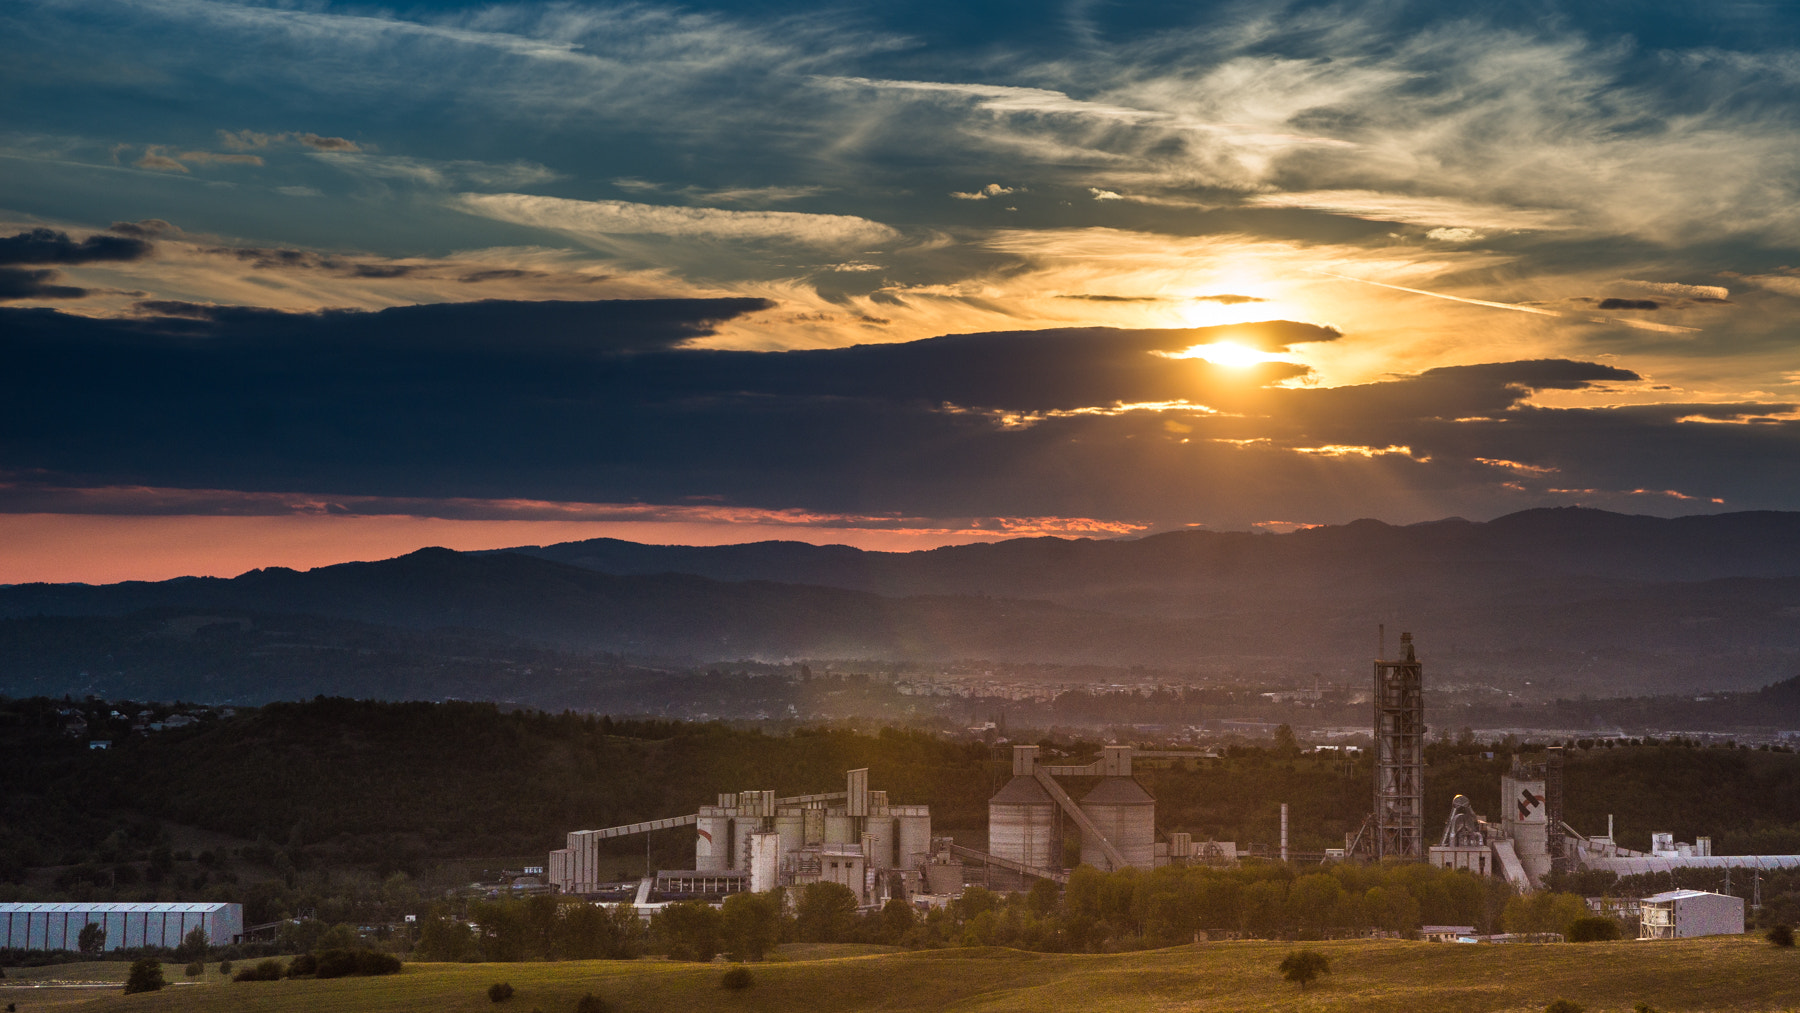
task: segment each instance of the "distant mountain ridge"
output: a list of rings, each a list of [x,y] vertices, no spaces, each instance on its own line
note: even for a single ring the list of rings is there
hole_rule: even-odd
[[[724,580],[769,580],[843,587],[886,594],[1054,593],[1081,582],[1156,582],[1202,584],[1302,569],[1335,573],[1424,564],[1486,564],[1576,576],[1658,581],[1694,581],[1734,577],[1800,577],[1800,512],[1747,512],[1662,518],[1571,507],[1526,510],[1481,523],[1455,518],[1402,526],[1369,520],[1298,530],[1288,534],[1188,531],[1117,540],[1028,538],[901,553],[784,541],[715,546],[665,546],[601,539],[496,550],[531,555],[615,574],[688,573]]]
[[[1675,690],[1753,688],[1793,677],[1800,663],[1800,514],[1730,514],[1668,520],[1571,509],[1529,511],[1484,523],[1450,520],[1400,527],[1367,521],[1285,534],[1184,532],[1122,541],[1034,538],[895,554],[781,541],[717,547],[652,546],[608,540],[477,553],[428,548],[393,559],[296,571],[273,567],[232,577],[95,585],[0,586],[0,621],[39,617],[118,617],[168,609],[321,617],[395,630],[441,631],[572,652],[684,664],[719,660],[829,658],[931,662],[953,660],[1152,667],[1224,678],[1361,680],[1375,648],[1375,626],[1414,631],[1439,683],[1531,688],[1531,694],[1616,696]],[[34,635],[0,638],[0,693],[8,692],[7,673],[32,659],[7,661],[4,644],[35,644]]]

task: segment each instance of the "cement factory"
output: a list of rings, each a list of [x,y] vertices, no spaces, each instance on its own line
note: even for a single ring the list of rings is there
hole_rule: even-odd
[[[1231,863],[1245,857],[1235,842],[1197,841],[1184,832],[1157,839],[1154,797],[1133,777],[1133,759],[1196,757],[1211,754],[1107,745],[1091,764],[1063,765],[1040,763],[1038,745],[1013,745],[1010,777],[989,800],[985,851],[932,836],[928,805],[891,803],[885,791],[870,789],[867,769],[847,771],[844,792],[781,797],[765,788],[725,794],[689,815],[612,828],[570,832],[566,847],[550,853],[547,880],[559,892],[630,899],[647,911],[673,900],[833,881],[848,887],[866,909],[895,898],[928,903],[957,895],[973,877],[995,888],[1018,889],[1038,878],[1066,884],[1070,864],[1063,852],[1068,824],[1080,832],[1080,861],[1104,871],[1178,864]],[[1414,861],[1502,878],[1521,892],[1541,889],[1552,872],[1596,869],[1629,875],[1693,868],[1758,870],[1800,868],[1800,856],[1714,856],[1708,838],[1679,844],[1667,833],[1653,834],[1650,853],[1617,846],[1609,823],[1605,837],[1583,835],[1563,821],[1563,749],[1552,745],[1538,761],[1516,756],[1500,784],[1501,811],[1496,822],[1476,813],[1466,795],[1457,795],[1438,844],[1424,845],[1424,670],[1409,633],[1401,635],[1399,658],[1374,661],[1372,703],[1374,777],[1371,813],[1340,850],[1326,851],[1323,860]],[[634,884],[610,882],[601,874],[601,842],[685,826],[695,827],[693,870],[661,871]],[[1644,900],[1643,931],[1652,936],[1693,934],[1681,928],[1680,910],[1713,926],[1733,924],[1724,900],[1736,903],[1736,931],[1743,931],[1743,900],[1695,891],[1676,891]],[[1077,801],[1058,778],[1098,779]],[[1266,856],[1288,860],[1287,807],[1283,804],[1279,851]]]

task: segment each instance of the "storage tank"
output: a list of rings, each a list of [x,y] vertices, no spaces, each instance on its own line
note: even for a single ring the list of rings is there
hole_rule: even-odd
[[[733,829],[734,847],[729,868],[745,871],[750,870],[750,836],[764,831],[763,822],[759,817],[739,817],[733,820]]]
[[[804,810],[800,808],[782,808],[775,817],[775,829],[781,840],[781,848],[783,855],[799,850],[805,846],[805,825]]]
[[[1154,798],[1131,777],[1106,777],[1079,801],[1080,808],[1118,850],[1128,865],[1147,870],[1154,868]],[[1098,841],[1084,830],[1082,840],[1082,861],[1106,872],[1109,863]]]
[[[896,843],[896,821],[892,816],[882,815],[873,815],[865,819],[863,832],[865,836],[871,839],[869,849],[873,867],[877,870],[887,870],[897,867],[895,857]]]
[[[718,815],[700,815],[696,822],[695,867],[696,871],[723,871],[730,868],[731,822],[730,817]]]
[[[829,811],[825,817],[825,844],[840,844],[860,846],[860,832],[857,826],[858,818]]]
[[[901,868],[916,868],[930,851],[931,841],[931,825],[928,807],[920,806],[899,807],[898,822],[898,848],[897,860]]]
[[[1057,831],[1056,804],[1040,783],[1032,776],[1020,775],[1012,778],[989,802],[989,827],[988,850],[990,854],[1037,867],[1058,868],[1061,863],[1059,835]]]

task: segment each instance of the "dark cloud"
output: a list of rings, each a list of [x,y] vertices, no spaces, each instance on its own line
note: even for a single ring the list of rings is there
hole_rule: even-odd
[[[109,227],[109,231],[123,235],[146,239],[167,234],[182,232],[180,228],[165,220],[159,219],[145,219],[137,222],[119,221],[115,222]]]
[[[1206,295],[1193,297],[1197,301],[1209,301],[1229,305],[1264,302],[1268,300],[1259,297],[1231,294],[1220,294],[1216,295]]]
[[[141,239],[97,234],[77,243],[65,233],[47,228],[38,228],[0,239],[0,264],[77,264],[108,261],[134,261],[150,256],[153,245]]]
[[[472,271],[461,275],[457,280],[466,283],[478,283],[502,280],[512,280],[530,277],[542,277],[547,276],[542,272],[531,271],[516,269],[486,269],[488,270]]]
[[[8,433],[6,466],[71,484],[309,493],[334,502],[353,496],[673,503],[704,495],[750,506],[942,516],[1062,515],[1156,522],[1242,522],[1302,512],[1306,519],[1464,514],[1558,500],[1549,488],[1674,489],[1746,503],[1800,494],[1794,426],[1784,405],[1670,405],[1578,410],[1533,406],[1532,393],[1635,382],[1637,374],[1619,367],[1557,359],[1456,366],[1338,389],[1277,386],[1306,372],[1285,362],[1238,370],[1168,354],[1221,339],[1281,348],[1338,336],[1314,325],[1280,322],[1185,330],[1072,329],[956,335],[911,342],[773,353],[687,348],[722,321],[775,308],[762,300],[668,300],[572,303],[487,302],[301,314],[168,301],[139,303],[140,317],[98,320],[41,310],[0,310],[0,432]]]
[[[53,269],[40,269],[0,268],[0,300],[11,300],[29,298],[82,298],[89,292],[84,288],[51,284],[60,274]]]
[[[1658,310],[1662,304],[1654,300],[1643,299],[1613,298],[1609,297],[1601,300],[1598,304],[1598,308],[1604,310]]]
[[[347,271],[351,276],[363,278],[374,278],[381,279],[403,277],[417,272],[420,268],[408,265],[376,264],[359,263],[351,266]]]
[[[1158,302],[1162,301],[1159,297],[1145,296],[1126,296],[1087,294],[1069,294],[1057,297],[1065,299],[1104,302],[1130,303],[1147,302]]]

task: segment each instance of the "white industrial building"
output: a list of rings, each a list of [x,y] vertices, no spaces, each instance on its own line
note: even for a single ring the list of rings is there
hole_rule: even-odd
[[[889,804],[886,791],[869,789],[867,768],[847,771],[845,792],[779,797],[770,789],[720,794],[716,805],[702,806],[695,814],[607,829],[569,832],[566,847],[550,853],[547,878],[559,891],[577,894],[595,893],[602,884],[600,843],[615,838],[687,826],[695,827],[695,875],[670,879],[692,884],[713,875],[720,885],[716,893],[765,890],[824,881],[841,883],[853,890],[862,906],[877,906],[892,897],[907,897],[922,890],[921,871],[932,846],[929,806]],[[648,899],[649,888],[640,892],[640,903]],[[690,887],[676,893],[700,892]]]
[[[1743,898],[1695,890],[1675,890],[1644,898],[1640,903],[1639,939],[1669,939],[1716,935],[1742,934],[1745,930],[1745,904]]]
[[[87,924],[99,924],[105,933],[104,950],[134,949],[147,946],[176,948],[195,927],[204,930],[209,945],[222,946],[238,941],[243,932],[243,905],[230,903],[149,902],[145,903],[0,903],[0,947],[33,950],[79,950],[79,935]]]

